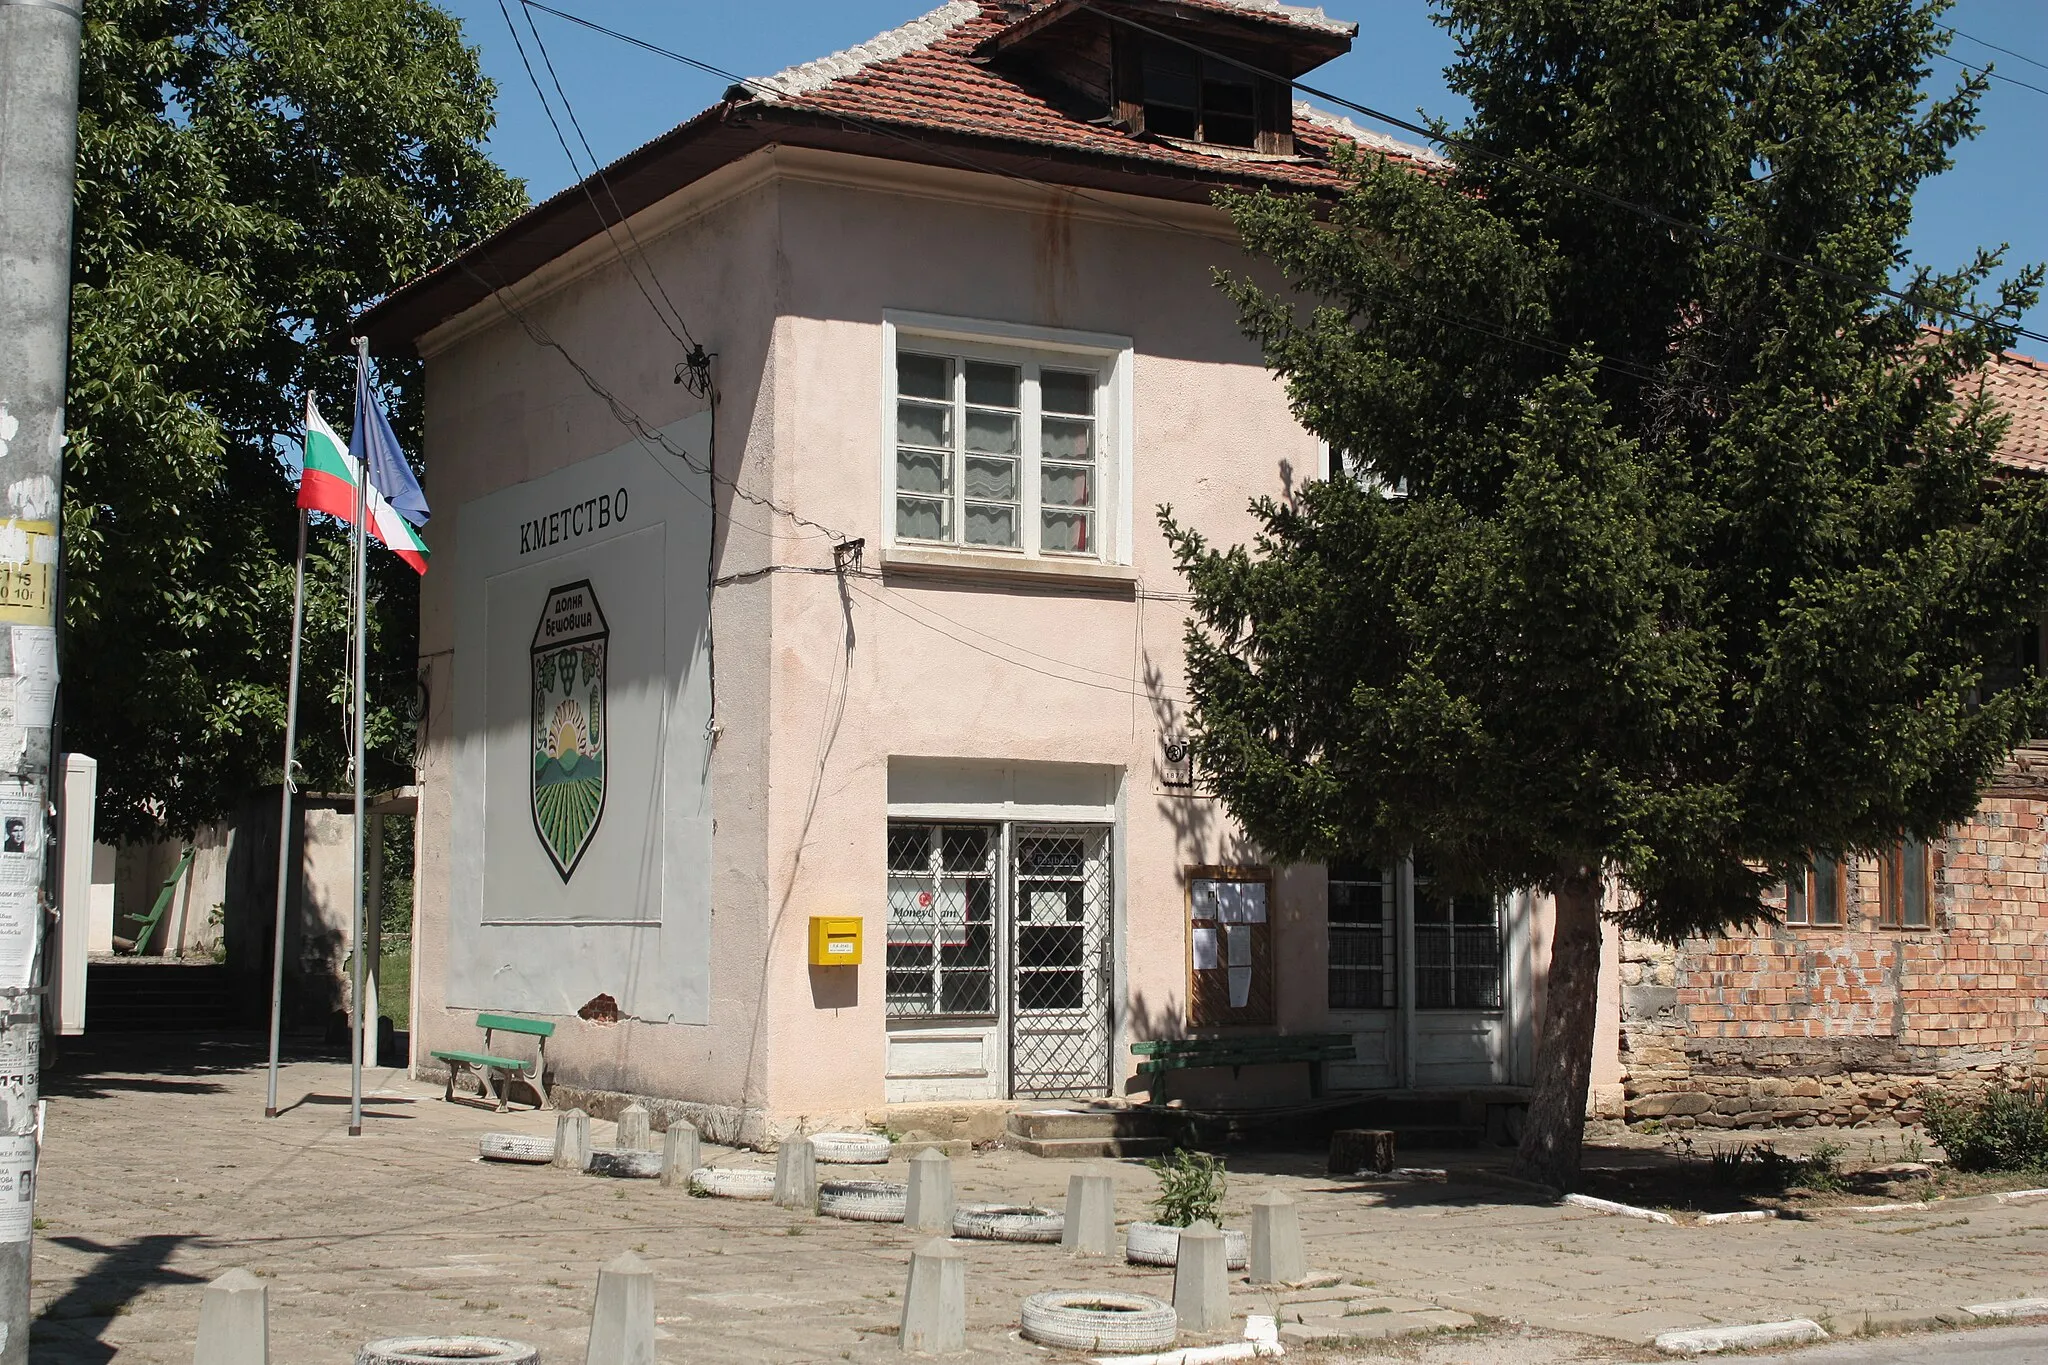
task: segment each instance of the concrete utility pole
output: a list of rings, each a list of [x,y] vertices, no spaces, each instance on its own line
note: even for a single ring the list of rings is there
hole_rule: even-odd
[[[47,835],[56,697],[60,497],[68,343],[82,0],[0,0],[0,494],[0,630],[7,637],[0,655],[0,1303],[0,1365],[25,1365],[29,1358],[30,1272],[39,1100],[40,998],[35,992],[48,885]]]

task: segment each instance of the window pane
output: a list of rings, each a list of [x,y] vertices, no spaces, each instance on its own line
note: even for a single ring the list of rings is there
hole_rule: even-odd
[[[1146,43],[1143,58],[1143,94],[1147,109],[1147,126],[1149,131],[1164,131],[1155,126],[1152,116],[1152,105],[1178,106],[1192,114],[1200,95],[1200,55],[1175,44],[1154,40]]]
[[[1015,500],[1018,495],[1017,461],[970,456],[965,459],[965,492],[969,498]]]
[[[1072,553],[1093,553],[1091,515],[1078,512],[1048,512],[1042,514],[1041,548],[1048,551]]]
[[[1808,904],[1805,883],[1807,872],[1801,871],[1795,873],[1786,885],[1786,923],[1791,924],[1804,924],[1808,922]]]
[[[1042,420],[1040,449],[1045,458],[1084,461],[1092,460],[1094,456],[1094,427],[1092,421],[1047,417]]]
[[[1096,378],[1093,374],[1046,370],[1040,374],[1041,405],[1044,412],[1085,416],[1093,414]]]
[[[950,381],[951,363],[947,358],[900,352],[898,359],[898,391],[902,396],[928,398],[950,401],[952,397]]]
[[[898,404],[897,439],[900,444],[942,448],[950,448],[952,441],[952,407],[903,400]]]
[[[993,1013],[994,830],[985,826],[936,826],[892,821],[888,828],[890,874],[885,983],[887,1010],[893,1016]]]
[[[1929,888],[1930,882],[1927,846],[1922,840],[1914,839],[1906,841],[1900,860],[1902,894],[1901,898],[1902,926],[1912,928],[1924,928],[1930,926]]]
[[[1843,922],[1843,910],[1840,893],[1841,889],[1837,873],[1838,865],[1833,859],[1816,858],[1812,867],[1812,887],[1810,905],[1811,923],[1818,926],[1840,926]]]
[[[1014,409],[1020,407],[1021,371],[1014,366],[968,361],[965,366],[966,388],[966,402],[975,405],[1005,407]]]
[[[951,502],[928,499],[899,497],[897,501],[897,533],[899,537],[932,540],[947,540],[951,538],[950,516]]]
[[[965,541],[970,544],[1001,546],[1015,546],[1017,542],[1017,512],[1015,506],[996,504],[968,503],[965,509]]]
[[[1041,466],[1041,501],[1049,506],[1072,507],[1087,507],[1091,505],[1091,484],[1093,471],[1091,466],[1048,465]]]
[[[897,453],[897,485],[899,492],[943,494],[950,492],[952,457],[946,453],[899,449]]]
[[[1019,451],[1019,417],[1013,413],[990,412],[971,408],[966,413],[965,448],[969,450],[1013,455]]]
[[[1328,889],[1328,1004],[1331,1009],[1380,1009],[1394,1006],[1392,882],[1380,868],[1361,864],[1337,864],[1330,867]]]

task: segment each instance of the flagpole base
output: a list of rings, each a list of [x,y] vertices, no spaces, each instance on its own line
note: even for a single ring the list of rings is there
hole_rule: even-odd
[[[278,1117],[279,1111],[275,1108],[266,1108],[264,1112],[265,1117],[271,1119]]]
[[[348,1135],[352,1137],[358,1137],[362,1135],[362,1129],[361,1125],[351,1125],[348,1131]]]

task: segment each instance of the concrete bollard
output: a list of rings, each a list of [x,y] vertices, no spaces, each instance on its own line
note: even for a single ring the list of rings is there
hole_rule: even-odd
[[[1231,1320],[1225,1239],[1223,1233],[1207,1220],[1199,1220],[1179,1233],[1173,1302],[1181,1328],[1197,1332],[1211,1332],[1226,1326]]]
[[[247,1269],[231,1269],[206,1286],[202,1299],[193,1365],[268,1365],[267,1287]]]
[[[779,1206],[811,1212],[816,1212],[818,1193],[814,1146],[808,1137],[794,1136],[782,1143],[778,1151],[777,1166],[773,1200]]]
[[[1062,1244],[1071,1254],[1085,1256],[1105,1256],[1113,1254],[1117,1248],[1115,1213],[1115,1180],[1109,1174],[1077,1174],[1070,1175]]]
[[[616,1149],[624,1151],[640,1151],[652,1149],[650,1116],[648,1110],[636,1101],[626,1106],[619,1115],[615,1143]]]
[[[552,1165],[562,1170],[586,1171],[590,1163],[591,1144],[589,1115],[581,1109],[574,1109],[558,1114],[555,1153]]]
[[[600,1270],[585,1365],[656,1365],[655,1342],[656,1326],[653,1270],[639,1257],[628,1250]]]
[[[954,1197],[951,1159],[938,1150],[926,1149],[911,1158],[908,1164],[910,1173],[906,1205],[905,1227],[911,1230],[948,1234],[951,1229],[954,1211]]]
[[[687,1183],[690,1173],[702,1165],[700,1136],[695,1126],[681,1119],[671,1123],[664,1136],[663,1162],[660,1180],[665,1187]]]
[[[932,1239],[913,1251],[899,1334],[902,1351],[936,1354],[959,1352],[966,1350],[965,1261],[963,1252],[942,1237]]]
[[[1267,1191],[1251,1200],[1252,1222],[1249,1238],[1249,1269],[1251,1282],[1263,1284],[1293,1284],[1306,1278],[1307,1270],[1296,1202],[1278,1191]]]

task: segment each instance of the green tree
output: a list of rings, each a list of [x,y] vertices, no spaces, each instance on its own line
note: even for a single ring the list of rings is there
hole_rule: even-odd
[[[1867,852],[1968,816],[1983,781],[2044,709],[2039,681],[1995,691],[1984,680],[2048,585],[2048,503],[2038,482],[2001,478],[1991,458],[2004,425],[1974,379],[2037,293],[2037,268],[1994,287],[1996,252],[1945,275],[1912,270],[1902,245],[1915,191],[1974,130],[1981,79],[1934,98],[1922,90],[1946,37],[1932,0],[1438,0],[1459,51],[1448,78],[1474,109],[1436,174],[1361,154],[1333,211],[1261,193],[1226,200],[1250,252],[1275,266],[1287,290],[1224,281],[1302,421],[1341,454],[1342,472],[1289,502],[1261,501],[1255,544],[1219,550],[1163,514],[1196,601],[1187,647],[1195,752],[1231,812],[1273,856],[1427,859],[1443,882],[1494,892],[1533,885],[1556,893],[1557,920],[1535,1098],[1517,1162],[1522,1174],[1563,1187],[1577,1178],[1607,877],[1620,883],[1620,923],[1667,941],[1768,917],[1764,893],[1810,854]],[[1884,293],[1896,273],[1929,308]]]
[[[87,10],[82,70],[71,385],[65,487],[66,745],[101,759],[100,830],[111,839],[149,838],[215,817],[279,771],[296,527],[292,457],[306,391],[346,430],[354,375],[346,337],[352,312],[508,220],[525,205],[524,190],[482,154],[495,94],[452,17],[422,0],[97,0]],[[409,779],[415,703],[416,579],[394,557],[373,550],[371,779],[380,785]],[[314,785],[340,782],[347,544],[340,528],[318,527],[311,556],[302,749]],[[406,439],[419,427],[416,365],[385,369],[394,423]]]

